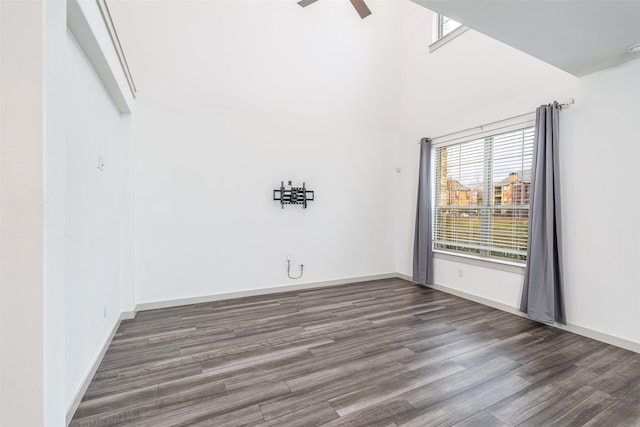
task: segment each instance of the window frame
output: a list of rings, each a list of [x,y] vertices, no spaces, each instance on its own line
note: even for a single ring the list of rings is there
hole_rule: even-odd
[[[470,29],[462,24],[456,28],[445,35],[442,35],[442,28],[443,18],[447,17],[441,14],[434,13],[433,26],[434,29],[433,34],[433,40],[429,47],[430,54],[431,53],[438,49],[459,36]]]

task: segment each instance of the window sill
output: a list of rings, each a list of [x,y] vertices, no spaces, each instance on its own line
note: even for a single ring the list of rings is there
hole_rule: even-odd
[[[470,28],[465,26],[460,26],[445,36],[437,40],[429,45],[429,52],[431,53],[438,49],[459,36],[468,30]]]
[[[451,261],[458,262],[491,269],[514,273],[523,275],[525,270],[525,264],[521,263],[497,259],[491,259],[472,255],[455,253],[434,249],[433,251],[435,259],[441,259]]]

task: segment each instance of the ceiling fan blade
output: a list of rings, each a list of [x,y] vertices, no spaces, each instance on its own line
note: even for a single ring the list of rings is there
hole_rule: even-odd
[[[297,2],[301,7],[305,7],[317,1],[318,0],[301,0]]]
[[[367,5],[365,4],[364,0],[350,0],[352,4],[360,16],[361,18],[365,18],[371,14],[371,12]]]

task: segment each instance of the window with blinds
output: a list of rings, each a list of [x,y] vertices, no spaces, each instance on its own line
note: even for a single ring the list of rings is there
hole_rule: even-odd
[[[533,152],[534,129],[531,122],[512,127],[507,131],[469,135],[453,142],[445,143],[434,148],[435,177],[434,248],[438,250],[460,252],[489,257],[520,261],[526,261],[528,230],[528,220]]]

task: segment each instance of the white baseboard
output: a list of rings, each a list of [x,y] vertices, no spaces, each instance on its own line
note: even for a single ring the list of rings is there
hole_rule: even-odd
[[[566,325],[556,324],[555,327],[602,342],[628,350],[638,353],[640,353],[640,343],[589,328],[574,324],[569,323]]]
[[[245,297],[271,294],[292,291],[309,289],[340,285],[393,278],[399,277],[396,273],[387,273],[382,274],[354,277],[334,280],[313,282],[278,286],[260,289],[250,290],[228,293],[160,301],[137,304],[134,312],[179,306],[210,302],[215,301]]]
[[[107,350],[111,343],[122,321],[127,318],[134,318],[132,317],[126,317],[125,313],[121,313],[111,332],[103,344],[101,350],[94,359],[90,369],[84,377],[79,387],[76,391],[72,400],[66,411],[66,425],[68,426],[72,419],[81,401],[105,355]]]
[[[569,323],[567,325],[557,324],[551,325],[557,328],[622,348],[638,353],[640,353],[640,343],[582,326]],[[438,284],[432,284],[431,288],[453,295],[504,311],[518,316],[527,318],[526,314],[519,311],[518,307],[513,306],[454,289]],[[397,277],[413,282],[411,277],[407,275],[398,273]]]
[[[137,311],[133,310],[135,311],[125,311],[121,313],[120,320],[129,320],[134,319],[137,312]]]

